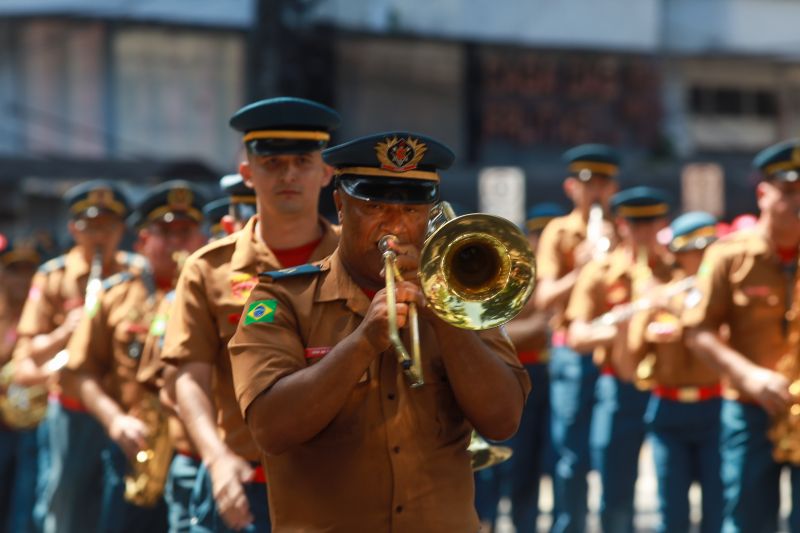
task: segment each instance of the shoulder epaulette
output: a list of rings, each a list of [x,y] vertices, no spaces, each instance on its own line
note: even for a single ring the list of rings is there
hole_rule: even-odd
[[[267,276],[274,280],[276,280],[305,275],[316,274],[322,271],[321,267],[319,265],[311,264],[306,264],[295,267],[287,268],[275,271],[262,272],[258,276]]]
[[[116,274],[112,275],[105,279],[102,283],[102,287],[104,291],[106,291],[117,285],[130,280],[137,276],[135,274],[129,271],[123,271]]]
[[[39,267],[38,272],[46,274],[65,268],[66,264],[66,255],[61,255],[46,262]]]

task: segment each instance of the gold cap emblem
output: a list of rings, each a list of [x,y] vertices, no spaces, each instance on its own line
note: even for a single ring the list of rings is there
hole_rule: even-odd
[[[376,144],[375,149],[377,157],[383,169],[398,172],[404,172],[415,169],[423,157],[427,150],[427,146],[418,140],[410,137],[404,139],[396,137],[392,137]]]
[[[187,210],[191,205],[193,198],[193,194],[191,190],[187,188],[176,188],[169,191],[167,197],[167,203],[170,208],[178,210]]]

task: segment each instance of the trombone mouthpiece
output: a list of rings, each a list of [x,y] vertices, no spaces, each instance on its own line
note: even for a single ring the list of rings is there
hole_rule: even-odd
[[[391,244],[397,244],[398,239],[395,235],[389,234],[384,236],[379,240],[378,247],[381,252],[385,252],[391,249]]]

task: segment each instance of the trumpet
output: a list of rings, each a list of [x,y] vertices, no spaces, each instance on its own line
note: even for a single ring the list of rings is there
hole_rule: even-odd
[[[442,202],[433,207],[428,227],[428,233],[420,255],[419,281],[429,306],[438,317],[452,325],[467,330],[484,330],[500,326],[516,316],[530,297],[535,285],[535,258],[522,231],[509,221],[501,217],[484,214],[470,214],[457,217],[448,203]],[[399,276],[394,254],[389,248],[396,236],[388,235],[380,240],[379,247],[384,255],[390,335],[401,365],[415,388],[424,384],[421,364],[417,310],[412,304],[409,309],[409,324],[412,346],[410,355],[400,339],[396,319],[395,281]]]

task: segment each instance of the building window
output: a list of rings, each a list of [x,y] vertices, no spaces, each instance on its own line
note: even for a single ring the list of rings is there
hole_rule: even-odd
[[[698,116],[745,117],[775,118],[778,113],[777,95],[773,91],[764,89],[745,89],[725,87],[692,87],[689,92],[689,107],[692,114]]]

